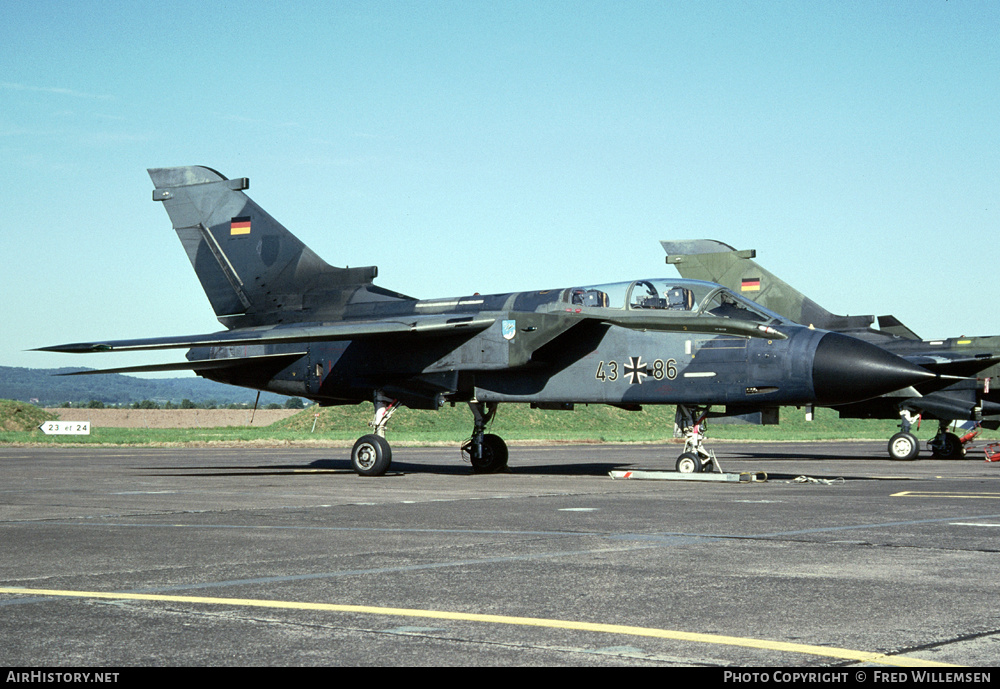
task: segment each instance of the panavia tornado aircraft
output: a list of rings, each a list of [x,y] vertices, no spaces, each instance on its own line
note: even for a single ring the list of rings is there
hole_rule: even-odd
[[[978,421],[987,427],[1000,428],[1000,400],[995,389],[991,393],[989,381],[1000,374],[1000,337],[963,337],[924,341],[893,316],[879,316],[879,330],[871,328],[875,316],[842,316],[831,313],[754,262],[755,250],[738,250],[717,240],[661,241],[667,256],[666,263],[674,265],[683,277],[714,281],[795,322],[846,334],[867,341],[937,373],[962,378],[928,381],[866,401],[834,405],[842,418],[901,418],[901,431],[889,439],[888,450],[892,459],[905,460],[916,459],[920,443],[911,432],[913,423],[922,417],[939,420],[938,432],[927,444],[934,457],[951,458],[964,456],[964,448],[958,436],[947,429],[953,420]]]
[[[687,472],[704,470],[710,454],[703,449],[697,422],[713,406],[725,408],[719,415],[754,413],[787,405],[852,403],[937,378],[933,372],[859,339],[795,324],[718,284],[673,278],[643,279],[603,285],[581,284],[559,289],[421,300],[373,285],[376,267],[339,268],[328,265],[245,194],[247,178],[229,179],[207,167],[150,168],[154,200],[163,204],[224,331],[198,335],[80,343],[40,348],[60,352],[100,352],[188,348],[187,362],[101,370],[97,374],[191,369],[203,377],[239,386],[310,398],[322,405],[374,402],[373,431],[359,438],[350,455],[354,469],[361,475],[383,475],[390,466],[392,450],[385,438],[386,423],[399,406],[436,410],[446,403],[468,403],[473,415],[473,434],[464,447],[476,472],[505,469],[509,452],[501,438],[484,431],[500,403],[528,403],[540,408],[571,409],[574,404],[608,404],[632,410],[647,404],[679,405],[687,424],[688,441],[677,467]]]

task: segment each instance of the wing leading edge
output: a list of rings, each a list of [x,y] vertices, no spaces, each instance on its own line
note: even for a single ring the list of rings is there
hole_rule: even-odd
[[[472,334],[486,329],[496,322],[496,318],[488,316],[460,316],[450,315],[446,317],[429,316],[386,320],[314,324],[241,329],[197,335],[74,343],[39,348],[34,351],[46,351],[66,353],[91,353],[96,352],[160,350],[199,347],[254,345],[271,345],[359,339],[389,335],[445,336],[466,333]]]
[[[237,368],[243,366],[267,367],[274,366],[281,369],[304,356],[308,353],[302,351],[298,352],[238,357],[229,357],[173,363],[131,366],[108,369],[96,369],[54,374],[60,376],[160,372],[191,370],[201,372]]]

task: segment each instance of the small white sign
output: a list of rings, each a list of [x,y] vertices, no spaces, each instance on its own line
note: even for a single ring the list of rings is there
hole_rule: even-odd
[[[90,435],[90,422],[72,421],[48,421],[39,426],[40,430],[47,435],[61,434]]]

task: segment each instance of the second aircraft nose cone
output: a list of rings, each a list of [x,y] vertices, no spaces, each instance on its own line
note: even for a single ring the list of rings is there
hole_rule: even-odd
[[[816,346],[813,365],[813,387],[820,404],[829,405],[843,404],[867,399],[910,386],[935,377],[934,374],[919,366],[874,345],[852,337],[833,332],[825,334]]]

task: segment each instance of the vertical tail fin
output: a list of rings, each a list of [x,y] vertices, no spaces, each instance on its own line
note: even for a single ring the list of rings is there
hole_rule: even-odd
[[[795,322],[824,329],[840,331],[868,328],[874,321],[874,316],[842,316],[831,313],[753,261],[756,255],[755,250],[738,251],[726,244],[713,240],[686,240],[682,241],[660,241],[667,254],[667,263],[675,266],[682,277],[705,280],[721,284],[786,317]]]
[[[154,185],[153,200],[162,202],[218,318],[228,328],[316,320],[328,320],[343,317],[346,304],[409,299],[403,295],[376,287],[371,283],[377,274],[377,267],[341,268],[331,267],[243,192],[250,187],[248,178],[229,179],[206,166],[148,169]]]

